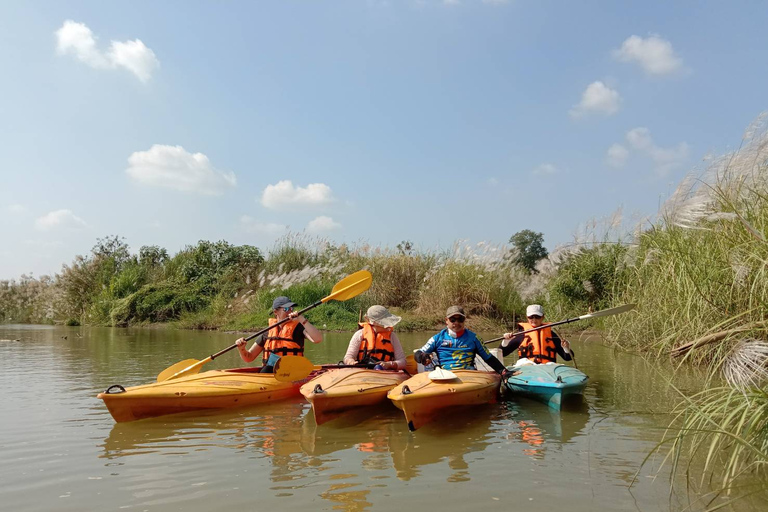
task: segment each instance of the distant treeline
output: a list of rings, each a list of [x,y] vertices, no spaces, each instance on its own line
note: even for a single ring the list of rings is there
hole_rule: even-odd
[[[609,306],[612,289],[625,271],[617,260],[627,251],[622,245],[601,246],[569,252],[563,265],[554,265],[552,257],[540,260],[537,268],[530,263],[530,246],[541,248],[542,235],[525,230],[531,236],[517,246],[465,245],[459,243],[444,252],[419,252],[406,240],[393,249],[367,246],[351,247],[299,234],[285,235],[265,255],[257,247],[205,241],[188,246],[171,257],[163,247],[143,246],[137,254],[131,254],[125,241],[117,235],[99,239],[89,255],[78,256],[53,277],[31,278],[0,282],[0,320],[4,322],[53,323],[123,326],[167,322],[190,328],[250,329],[266,325],[272,299],[279,294],[289,295],[297,304],[309,304],[325,296],[339,277],[364,268],[373,272],[373,287],[359,298],[342,303],[333,302],[312,312],[313,321],[330,329],[355,329],[360,311],[375,303],[387,305],[405,316],[401,329],[432,328],[440,323],[443,310],[452,303],[465,305],[477,327],[503,327],[522,317],[527,302],[544,302],[552,305],[551,316]]]

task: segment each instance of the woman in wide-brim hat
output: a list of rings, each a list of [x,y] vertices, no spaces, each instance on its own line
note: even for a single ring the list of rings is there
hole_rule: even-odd
[[[394,326],[401,321],[401,317],[392,314],[382,305],[374,305],[367,310],[366,320],[351,338],[348,348],[343,360],[345,364],[371,364],[377,369],[392,370],[400,370],[406,368],[406,358],[400,342],[393,330]]]

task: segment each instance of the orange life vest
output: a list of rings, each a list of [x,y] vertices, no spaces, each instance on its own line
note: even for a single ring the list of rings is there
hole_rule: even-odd
[[[556,362],[556,354],[557,356],[556,346],[553,340],[551,328],[547,327],[525,334],[524,339],[518,350],[518,357],[531,359],[538,364],[549,361]],[[529,323],[519,323],[524,331],[535,327]]]
[[[300,323],[296,320],[291,320],[276,327],[272,327],[268,332],[263,352],[263,361],[265,365],[268,360],[271,353],[274,353],[280,356],[291,355],[303,355],[303,346],[298,344],[293,339],[293,335],[296,328]],[[275,318],[269,318],[269,325],[271,326],[278,322]]]
[[[363,362],[370,358],[374,358],[378,361],[393,361],[395,358],[394,349],[391,340],[392,329],[380,330],[377,334],[373,329],[370,323],[364,323],[362,328],[363,330],[362,337],[357,357],[357,362]]]

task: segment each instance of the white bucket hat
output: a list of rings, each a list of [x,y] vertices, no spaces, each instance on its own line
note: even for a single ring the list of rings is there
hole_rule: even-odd
[[[370,322],[381,326],[387,328],[393,327],[402,320],[402,318],[391,313],[383,306],[379,305],[373,305],[367,311],[366,316]]]
[[[535,315],[537,315],[543,317],[544,315],[544,311],[542,306],[537,304],[532,304],[534,305],[529,305],[526,310],[526,316],[529,317]]]

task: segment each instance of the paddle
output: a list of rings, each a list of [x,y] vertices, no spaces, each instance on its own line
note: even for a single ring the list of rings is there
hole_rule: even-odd
[[[429,379],[433,381],[453,380],[457,376],[452,372],[447,370],[443,370],[441,366],[437,365],[435,370],[431,371],[428,375]]]
[[[296,314],[299,316],[306,312],[331,300],[345,301],[354,297],[365,291],[371,286],[372,276],[368,270],[361,270],[346,277],[337,283],[333,288],[330,295],[301,310]],[[167,368],[158,375],[157,382],[168,380],[198,373],[203,365],[237,347],[236,343],[200,361],[190,359],[179,362]],[[245,338],[246,342],[290,320],[287,316],[286,318]]]
[[[515,336],[532,332],[548,327],[551,327],[586,319],[610,316],[623,313],[631,310],[635,308],[637,304],[627,304],[621,306],[587,314],[577,317],[552,323],[545,324],[541,326],[514,333]],[[503,336],[483,342],[484,344],[488,344],[503,340]]]
[[[283,357],[276,363],[274,371],[276,379],[281,382],[291,382],[301,380],[310,375],[312,371],[319,370],[327,370],[341,368],[372,368],[371,364],[362,363],[350,365],[340,364],[314,365],[307,357],[287,355]],[[406,367],[404,371],[412,375],[416,373],[418,368],[413,355],[406,356]]]
[[[435,355],[429,357],[435,367],[435,369],[428,374],[428,378],[433,381],[451,380],[456,378],[456,376],[453,372],[446,370],[442,369],[442,366],[439,361],[437,352],[433,354]]]

